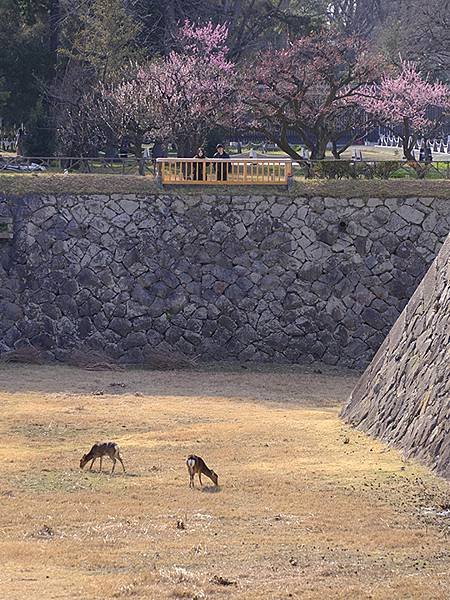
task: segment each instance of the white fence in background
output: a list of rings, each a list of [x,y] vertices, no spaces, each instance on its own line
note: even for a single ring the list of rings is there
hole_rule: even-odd
[[[429,144],[433,153],[450,154],[450,136],[447,136],[447,140],[443,138],[428,140],[428,144]],[[402,148],[402,142],[401,138],[393,135],[381,135],[378,141],[375,145],[375,147],[398,148]],[[425,140],[419,139],[414,146],[414,151],[419,152],[423,144],[425,144]]]
[[[0,151],[11,152],[15,152],[16,148],[16,144],[15,139],[2,137],[4,138],[0,138]]]

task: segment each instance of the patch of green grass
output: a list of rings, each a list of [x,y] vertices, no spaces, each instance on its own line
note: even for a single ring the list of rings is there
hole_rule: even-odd
[[[103,473],[75,471],[46,470],[34,471],[17,475],[14,482],[19,490],[31,493],[38,493],[77,492],[85,490],[90,491],[104,490],[110,484],[109,463],[105,468],[105,464]]]
[[[14,426],[9,430],[13,434],[19,435],[32,440],[43,440],[47,439],[50,441],[63,441],[67,438],[72,438],[80,433],[83,429],[60,423],[40,423],[35,422]]]

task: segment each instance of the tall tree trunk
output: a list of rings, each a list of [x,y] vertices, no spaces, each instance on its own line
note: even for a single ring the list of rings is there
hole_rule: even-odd
[[[333,157],[337,160],[341,159],[340,158],[340,153],[338,149],[337,143],[334,139],[332,142],[332,151]]]
[[[403,150],[405,159],[409,161],[415,161],[415,157],[407,139],[405,137],[403,140]]]
[[[49,15],[50,37],[50,50],[52,57],[53,68],[56,72],[57,60],[57,53],[59,45],[59,32],[60,10],[60,0],[51,0],[49,8]]]
[[[324,160],[326,155],[326,144],[324,145],[320,143],[318,143],[311,146],[308,146],[311,152],[311,160]]]
[[[404,117],[403,122],[403,134],[402,138],[403,150],[405,158],[409,161],[415,161],[415,157],[413,153],[414,144],[411,144],[410,141],[411,134],[409,121],[407,117]]]
[[[290,146],[287,137],[287,129],[286,125],[282,125],[280,132],[279,139],[275,139],[275,137],[267,136],[292,158],[297,161],[301,162],[305,160]]]
[[[278,145],[280,149],[286,152],[293,160],[297,161],[306,168],[305,173],[305,177],[307,178],[311,177],[311,165],[308,160],[299,155],[290,145],[287,138],[287,128],[285,125],[281,130],[279,139],[272,138],[272,141]]]
[[[344,144],[339,148],[338,149],[337,142],[338,141],[332,140],[332,152],[333,156],[337,159],[340,159],[341,155],[351,146],[355,143],[356,136],[352,136],[350,140],[345,144]]]
[[[419,179],[424,179],[428,170],[428,165],[424,165],[417,161],[415,157],[413,149],[416,141],[416,136],[411,134],[411,130],[409,120],[407,117],[404,117],[403,122],[403,133],[402,140],[404,156],[409,162],[411,167],[414,169]]]
[[[166,0],[166,5],[164,9],[164,31],[163,38],[164,54],[168,55],[172,48],[173,42],[173,34],[176,24],[176,15],[175,11],[174,0]]]
[[[51,67],[49,87],[53,88],[56,82],[58,63],[58,56],[60,25],[60,0],[51,0],[49,6],[49,28],[50,32],[49,41],[49,45],[51,60]],[[55,125],[56,121],[55,114],[55,103],[49,98],[44,95],[43,102],[43,106],[46,116],[47,125],[52,131],[50,146],[53,154],[55,147]]]
[[[321,160],[325,159],[327,145],[329,140],[329,136],[323,131],[319,131],[315,136],[315,140],[311,143],[305,142],[307,146],[311,152],[311,160]]]

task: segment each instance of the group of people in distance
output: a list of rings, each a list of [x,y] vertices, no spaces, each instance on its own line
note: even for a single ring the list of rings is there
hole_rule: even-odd
[[[193,158],[200,160],[192,164],[193,170],[192,177],[196,180],[205,180],[206,176],[205,168],[207,164],[202,161],[209,159],[206,155],[203,147],[198,148],[196,155]],[[215,171],[216,169],[217,180],[223,181],[228,179],[228,163],[221,164],[219,163],[214,163]],[[223,144],[217,144],[215,153],[212,158],[217,159],[228,159],[230,158],[229,154],[225,151]]]

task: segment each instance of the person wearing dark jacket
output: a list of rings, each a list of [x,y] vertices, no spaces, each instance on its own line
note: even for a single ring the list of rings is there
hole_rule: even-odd
[[[204,164],[206,167],[206,163],[202,162],[207,158],[204,150],[201,146],[197,151],[197,152],[194,158],[199,160],[200,162],[193,163],[193,179],[203,181],[205,173],[204,172]]]
[[[420,148],[419,153],[419,162],[424,162],[425,160],[425,147],[423,144]]]
[[[223,181],[227,180],[228,170],[228,163],[223,164],[216,164],[217,174],[217,180],[221,181],[222,179]],[[225,151],[224,147],[221,143],[216,146],[216,152],[212,158],[219,159],[228,159],[231,157]]]

